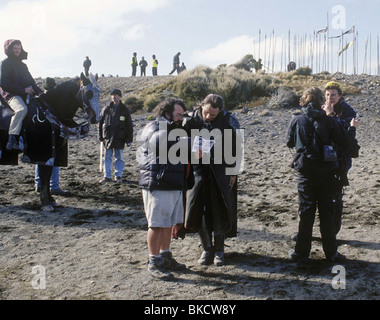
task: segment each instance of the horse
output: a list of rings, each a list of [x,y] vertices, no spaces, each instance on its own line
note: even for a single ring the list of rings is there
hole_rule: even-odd
[[[54,211],[57,205],[50,193],[50,180],[52,173],[53,166],[64,167],[68,165],[68,140],[70,136],[82,136],[88,133],[90,124],[96,123],[96,115],[90,101],[93,97],[93,92],[85,87],[91,84],[89,80],[82,72],[81,76],[64,82],[51,89],[44,93],[39,97],[34,97],[30,98],[28,106],[28,114],[24,120],[21,134],[23,147],[23,154],[21,161],[26,163],[39,164],[40,186],[40,199],[43,211]],[[0,108],[0,165],[18,165],[18,155],[20,151],[16,150],[11,151],[6,149],[6,145],[8,138],[8,130],[10,121],[13,111],[5,106]],[[74,119],[79,108],[83,109],[83,123],[77,123]]]

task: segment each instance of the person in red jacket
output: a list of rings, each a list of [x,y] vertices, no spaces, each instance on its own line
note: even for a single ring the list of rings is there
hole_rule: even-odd
[[[36,84],[27,67],[22,61],[27,59],[27,52],[24,51],[20,40],[15,40],[11,39],[4,42],[4,51],[7,56],[7,58],[1,62],[0,81],[0,85],[3,91],[2,96],[11,109],[15,112],[11,120],[9,130],[9,139],[6,148],[9,150],[18,150],[19,148],[18,140],[22,127],[23,121],[27,113],[27,101],[31,96],[43,94],[43,92]]]

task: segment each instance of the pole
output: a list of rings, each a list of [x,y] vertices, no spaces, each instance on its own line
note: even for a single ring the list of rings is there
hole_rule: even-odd
[[[103,142],[100,142],[99,147],[99,172],[102,173],[103,171]]]

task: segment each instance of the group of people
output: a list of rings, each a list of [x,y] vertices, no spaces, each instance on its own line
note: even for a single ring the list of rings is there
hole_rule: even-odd
[[[139,181],[148,225],[147,240],[149,255],[148,272],[155,277],[165,279],[173,277],[171,271],[186,269],[185,265],[176,261],[170,249],[171,239],[181,237],[187,232],[198,232],[203,250],[198,262],[203,265],[214,264],[218,266],[224,265],[224,243],[226,238],[237,236],[237,172],[228,171],[229,167],[238,167],[239,139],[240,124],[234,115],[224,109],[224,98],[215,94],[208,94],[199,105],[187,113],[188,108],[183,100],[174,98],[165,99],[154,108],[156,120],[148,123],[142,131],[139,149]],[[290,258],[299,262],[307,261],[311,248],[313,226],[318,206],[323,249],[328,261],[338,261],[341,257],[337,250],[336,236],[341,227],[343,203],[343,188],[348,185],[348,172],[352,165],[352,158],[358,156],[359,147],[355,137],[358,124],[355,110],[343,100],[343,90],[339,83],[331,82],[325,86],[324,91],[314,87],[306,90],[300,100],[303,114],[293,116],[289,124],[286,140],[287,147],[297,149],[292,165],[298,172],[299,215],[300,219],[295,248],[289,252]],[[7,57],[1,64],[0,83],[2,99],[15,112],[11,120],[6,148],[13,151],[19,149],[19,138],[23,120],[27,111],[27,98],[31,95],[38,95],[43,92],[36,84],[23,61],[27,56],[19,40],[7,40],[4,46]],[[123,153],[125,145],[130,146],[133,140],[133,126],[130,111],[122,102],[122,92],[115,88],[111,93],[111,102],[101,110],[98,130],[100,143],[105,147],[103,183],[113,181],[121,182],[124,166]],[[337,157],[330,159],[324,158],[324,149],[334,149]],[[53,175],[52,189],[58,189],[58,167]],[[45,91],[55,86],[54,79],[47,78],[44,87]],[[175,57],[173,65],[178,72],[180,52]],[[229,153],[234,153],[234,163],[227,162]],[[115,172],[112,178],[112,161],[115,157]],[[234,146],[227,149],[228,141]],[[199,136],[193,137],[194,130]],[[195,139],[199,142],[195,148]]]
[[[139,63],[138,61],[136,52],[134,52],[131,60],[132,76],[136,76],[138,65],[140,68],[140,75],[142,76],[146,76],[146,69],[148,65],[148,64],[143,55]],[[152,76],[157,76],[158,74],[158,63],[159,65],[156,55],[152,55]]]

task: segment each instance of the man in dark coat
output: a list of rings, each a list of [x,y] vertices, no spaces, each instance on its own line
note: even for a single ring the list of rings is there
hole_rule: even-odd
[[[89,74],[89,70],[91,66],[92,62],[91,64],[91,61],[87,55],[83,63],[83,65],[85,73],[85,74],[88,78]]]
[[[333,262],[339,260],[341,257],[337,250],[337,245],[335,229],[333,195],[336,184],[335,177],[335,172],[338,167],[338,161],[325,161],[323,157],[323,146],[328,145],[335,145],[342,149],[350,150],[350,145],[346,144],[350,137],[348,132],[342,129],[335,119],[328,117],[321,107],[324,99],[322,91],[318,88],[310,88],[304,92],[300,103],[304,114],[295,116],[290,121],[286,140],[288,148],[295,148],[298,154],[305,154],[303,168],[298,167],[298,177],[299,213],[300,219],[295,249],[288,252],[291,259],[300,262],[307,262],[311,248],[313,226],[317,207],[318,207],[323,249],[327,260]]]
[[[356,113],[352,107],[344,100],[342,87],[336,82],[328,82],[325,87],[325,96],[326,102],[322,107],[328,116],[335,118],[345,130],[349,130],[354,138],[356,134],[355,127],[350,126],[351,121],[356,118]],[[348,176],[348,172],[352,166],[352,159],[346,151],[347,150],[341,150],[339,164],[339,172],[336,174],[339,178],[339,185],[337,186],[336,193],[334,197],[336,233],[340,232],[343,210],[343,188],[349,185]]]
[[[0,87],[2,87],[2,97],[12,110],[15,112],[11,120],[9,130],[9,139],[6,148],[9,150],[19,150],[18,140],[22,127],[23,121],[26,116],[28,111],[27,104],[28,97],[42,94],[43,92],[36,84],[27,67],[22,61],[27,59],[27,52],[25,52],[20,41],[11,39],[4,42],[4,51],[8,58],[2,61],[0,71]]]
[[[104,144],[105,149],[104,170],[104,179],[99,182],[103,183],[112,181],[111,168],[112,170],[112,157],[115,156],[115,175],[114,180],[117,182],[122,182],[122,174],[125,163],[123,159],[123,153],[125,145],[130,146],[133,139],[133,125],[129,109],[121,102],[121,91],[118,89],[114,89],[111,93],[112,101],[109,105],[103,108],[101,112],[101,118],[99,122],[99,141]]]
[[[181,53],[179,51],[173,58],[173,68],[171,72],[168,74],[170,75],[174,73],[176,70],[178,75],[179,72],[180,64],[180,57]]]
[[[237,132],[240,127],[238,120],[230,113],[224,110],[224,101],[222,97],[211,93],[203,101],[200,108],[195,111],[190,119],[186,121],[185,127],[190,134],[196,129],[217,135],[214,139],[214,145],[207,157],[204,153],[198,164],[193,164],[195,185],[187,194],[186,204],[185,227],[199,232],[203,251],[198,263],[205,265],[213,263],[219,266],[224,265],[224,242],[226,237],[235,237],[237,230],[236,194],[237,190],[237,177],[238,169],[232,176],[228,172],[228,168],[236,165],[236,163],[226,163],[228,152],[240,153],[238,147],[238,136]],[[232,147],[229,151],[225,147],[227,143],[232,143]],[[239,160],[242,155],[235,154]],[[227,132],[232,133],[228,138]],[[217,150],[223,150],[220,154]],[[211,238],[214,233],[214,239]]]
[[[148,65],[148,64],[144,57],[142,57],[139,63],[140,68],[141,72],[141,76],[146,76],[146,68]]]

